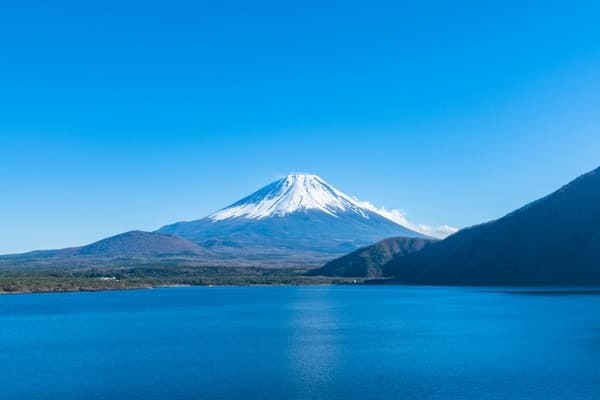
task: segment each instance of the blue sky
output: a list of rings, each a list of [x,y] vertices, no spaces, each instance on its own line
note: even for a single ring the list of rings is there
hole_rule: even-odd
[[[448,224],[461,227],[495,218],[555,189],[576,176],[600,165],[600,30],[597,25],[600,6],[590,2],[487,2],[219,1],[115,1],[59,1],[51,2],[8,1],[0,4],[0,221],[0,253],[78,245],[131,229],[151,230],[173,221],[201,218],[288,172],[313,172],[346,192],[380,206],[404,210],[412,221],[433,225]]]

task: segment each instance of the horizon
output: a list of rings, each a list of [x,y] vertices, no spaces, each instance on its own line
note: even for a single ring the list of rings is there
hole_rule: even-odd
[[[492,220],[550,193],[600,164],[597,105],[600,101],[600,35],[595,18],[600,8],[595,2],[524,4],[517,2],[447,4],[435,0],[413,6],[383,1],[367,5],[343,2],[282,4],[272,2],[203,4],[192,2],[79,2],[60,0],[50,7],[37,0],[5,5],[0,19],[6,38],[0,72],[4,95],[0,101],[0,179],[2,183],[0,254],[78,246],[130,230],[152,231],[172,222],[201,218],[219,210],[291,171],[311,171],[347,194],[387,210],[400,210],[410,222],[432,226],[448,225],[460,228]]]

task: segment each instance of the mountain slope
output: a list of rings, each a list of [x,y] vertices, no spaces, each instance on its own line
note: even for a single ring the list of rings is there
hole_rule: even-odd
[[[111,237],[83,247],[58,250],[39,251],[18,255],[0,257],[0,262],[29,262],[47,265],[53,264],[108,265],[118,260],[126,263],[131,260],[147,262],[161,262],[169,258],[170,265],[177,263],[188,265],[283,267],[318,267],[335,257],[392,236],[428,237],[421,233],[410,230],[388,218],[368,203],[363,203],[339,191],[315,175],[294,174],[270,184],[247,197],[205,218],[189,222],[181,222],[166,226],[155,232],[134,231]]]
[[[384,273],[406,283],[455,285],[600,285],[600,168],[573,181],[559,190],[500,219],[460,231],[452,236],[421,251],[393,260],[384,267]]]
[[[316,175],[306,174],[291,174],[266,186],[243,199],[209,216],[213,222],[239,217],[250,219],[261,219],[273,217],[281,217],[298,212],[307,211],[319,211],[334,217],[339,213],[354,213],[364,217],[368,216],[364,207],[356,200],[336,189]]]
[[[139,231],[133,231],[114,236],[91,244],[78,249],[75,255],[85,256],[122,257],[172,255],[206,255],[208,252],[196,244],[182,238],[170,235]]]
[[[101,240],[85,246],[56,250],[45,250],[7,256],[3,256],[4,259],[12,259],[33,260],[37,259],[50,261],[54,259],[65,261],[73,261],[85,259],[135,258],[170,256],[209,256],[210,252],[194,243],[179,237],[149,232],[137,231],[131,231]]]
[[[220,253],[229,255],[244,254],[251,254],[268,257],[293,256],[303,252],[310,252],[323,255],[334,255],[343,254],[387,237],[395,236],[422,237],[427,236],[402,226],[369,208],[362,203],[336,189],[315,175],[301,174],[293,174],[270,184],[228,207],[200,220],[178,223],[161,228],[158,232],[180,236]]]
[[[394,237],[383,240],[375,244],[361,249],[331,261],[320,268],[309,271],[309,275],[337,276],[350,277],[381,277],[383,274],[383,266],[395,258],[420,250],[436,242],[438,240],[418,238]]]

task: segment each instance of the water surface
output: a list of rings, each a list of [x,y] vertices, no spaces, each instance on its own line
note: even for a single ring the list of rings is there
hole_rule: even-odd
[[[321,287],[202,287],[114,292],[0,296],[0,388],[2,399],[359,399],[600,399],[600,296],[591,294],[545,295],[465,288],[325,286]]]

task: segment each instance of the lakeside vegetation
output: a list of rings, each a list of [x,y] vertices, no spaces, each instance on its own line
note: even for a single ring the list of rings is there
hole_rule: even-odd
[[[307,269],[239,267],[182,267],[151,265],[125,267],[84,267],[80,268],[66,267],[15,267],[5,266],[0,269],[0,293],[23,293],[112,290],[184,285],[302,285],[339,284],[353,282],[347,279],[305,275]]]

